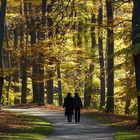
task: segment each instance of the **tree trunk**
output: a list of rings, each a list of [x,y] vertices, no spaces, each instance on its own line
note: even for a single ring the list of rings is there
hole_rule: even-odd
[[[92,75],[94,68],[93,61],[93,57],[89,65],[89,68],[88,73],[85,80],[85,84],[84,99],[84,107],[86,108],[90,107],[91,98],[92,88]],[[95,14],[92,14],[91,23],[92,23],[91,30],[91,51],[93,56],[95,52],[96,43],[95,32],[95,27],[94,25],[96,22]]]
[[[84,98],[84,107],[86,108],[90,107],[91,96],[92,90],[92,75],[94,68],[94,66],[91,62],[89,68],[87,75],[86,76],[85,85]]]
[[[58,87],[59,101],[59,105],[62,106],[62,88],[61,79],[61,75],[60,64],[57,64],[57,68],[58,82]]]
[[[94,25],[96,22],[95,14],[92,14],[91,19],[92,26],[91,27],[91,48],[92,50],[90,51],[94,51],[95,47],[96,47],[96,43],[95,30],[95,25]]]
[[[101,26],[102,26],[103,14],[103,9],[102,9],[103,7],[102,0],[99,1],[98,17],[98,27],[99,25],[98,30],[98,49],[99,55],[100,71],[100,108],[102,111],[103,107],[104,105],[105,107],[105,68],[104,61],[103,46],[103,33],[102,29],[103,30]]]
[[[133,10],[132,25],[132,43],[134,48],[139,47],[140,41],[140,34],[139,36],[140,32],[140,1],[138,0],[133,0],[134,5]],[[140,125],[140,63],[139,65],[140,61],[140,53],[136,53],[138,54],[134,54],[134,64],[135,68],[136,84],[137,94],[137,98],[138,108],[137,106],[138,113],[138,117],[137,124]]]
[[[18,44],[18,40],[19,34],[18,33],[17,24],[13,32],[14,34],[14,47],[17,48]]]
[[[9,91],[11,87],[11,80],[12,80],[11,73],[9,73],[9,75],[6,77],[6,80],[8,81],[8,84],[6,88],[6,100],[7,100],[7,105],[9,105]],[[9,69],[10,72],[11,72],[11,52],[9,51],[8,54],[6,56],[5,60],[7,60],[8,61],[7,68]],[[5,38],[6,38],[6,46],[8,50],[10,46],[9,46],[9,37],[8,38],[9,34],[8,34],[8,28],[7,25],[5,24],[5,33],[6,35],[5,36],[6,36]],[[7,59],[8,59],[8,60]]]
[[[37,52],[36,57],[34,57],[34,61],[32,67],[32,80],[33,96],[33,101],[34,103],[38,103],[38,105],[44,105],[44,58],[42,53],[38,54]],[[32,4],[30,3],[25,5],[26,10],[29,9],[30,19],[27,19],[29,18],[27,14],[27,11],[25,11],[25,14],[27,18],[26,18],[27,22],[27,26],[30,31],[31,41],[31,47],[35,47],[34,46],[36,43],[37,38],[36,31],[35,15],[32,14],[36,14],[32,12]],[[39,37],[39,39],[42,39],[42,33]],[[26,7],[27,5],[27,9]]]
[[[113,56],[110,56],[114,54],[114,39],[113,24],[113,1],[109,0],[106,0],[106,4],[107,16],[107,27],[108,25],[107,32],[107,96],[106,111],[108,112],[112,112],[113,114],[114,110],[114,60]]]
[[[126,68],[125,68],[127,73],[128,71],[129,69],[129,76],[128,73],[126,75],[126,87],[127,91],[126,96],[125,111],[124,113],[128,115],[129,115],[130,111],[130,108],[129,110],[131,103],[131,101],[132,97],[131,97],[133,93],[132,94],[133,90],[132,92],[133,88],[132,89],[133,85],[133,81],[131,77],[135,76],[134,75],[134,68],[133,63],[131,60],[130,65],[129,67],[127,63],[126,64]],[[127,56],[126,59],[128,59]],[[132,61],[132,56],[131,59]]]
[[[131,104],[131,99],[129,98],[126,99],[125,110],[125,114],[129,115],[130,111],[129,112],[129,108]]]
[[[22,82],[21,95],[21,103],[26,103],[27,101],[26,97],[27,95],[27,75],[26,62],[26,58],[25,58],[21,61],[23,61],[21,64],[21,74]]]
[[[53,75],[50,71],[49,73],[49,80],[47,82],[47,103],[49,104],[53,104],[53,95],[54,91],[53,86],[53,79],[50,78],[54,76]]]
[[[20,66],[21,70],[20,68],[21,74],[22,83],[21,92],[21,103],[26,103],[27,101],[26,97],[27,91],[27,70],[26,65],[27,61],[25,60],[27,59],[26,56],[27,58],[26,53],[27,53],[25,47],[23,43],[24,41],[24,25],[21,25],[20,28],[20,47],[22,51],[21,53]]]
[[[78,50],[77,52],[77,56],[76,60],[77,58],[76,63],[77,63],[76,66],[76,70],[75,75],[76,85],[74,85],[75,87],[75,92],[80,92],[81,91],[82,81],[81,83],[82,71],[81,72],[82,59],[81,54]],[[83,23],[79,18],[78,24],[77,26],[75,22],[75,28],[77,28],[78,32],[77,36],[76,36],[74,41],[75,45],[75,47],[79,47],[77,48],[82,49],[82,37],[83,27]]]
[[[37,59],[38,63],[38,80],[39,78],[38,87],[38,94],[39,92],[38,96],[39,94],[38,101],[39,105],[44,105],[44,54],[43,52],[39,52],[38,57],[38,61]],[[38,39],[39,41],[43,41],[45,38],[45,31],[44,33],[43,28],[45,28],[46,24],[46,11],[47,5],[46,0],[42,0],[42,10],[41,25],[41,30],[43,31],[39,31],[38,34]]]
[[[5,16],[6,12],[7,0],[1,0],[0,16],[0,103],[1,105],[2,93],[3,85],[4,81],[3,68],[3,42],[4,32],[4,28]]]
[[[20,65],[19,67],[20,63],[19,65],[19,60],[14,60],[16,59],[11,57],[12,61],[11,59],[11,67],[15,67],[16,69],[16,71],[14,71],[12,82],[17,83],[19,83],[20,73],[20,68],[19,70]],[[14,37],[14,48],[17,49],[18,47],[18,42],[19,34],[18,30],[18,26],[16,23],[16,26],[13,31]],[[13,86],[14,92],[20,92],[20,88],[19,85],[15,84]]]
[[[47,87],[47,100],[48,104],[53,104],[53,100],[54,96],[53,97],[54,92],[53,85],[53,76],[54,74],[52,69],[51,68],[48,70],[48,74]],[[54,3],[52,0],[50,4],[48,4],[47,9],[47,15],[48,13],[47,20],[47,26],[49,30],[48,33],[48,37],[50,40],[53,36],[53,29],[51,28],[53,25],[53,21],[51,17],[50,16],[53,11],[52,12],[52,7]],[[50,59],[52,59],[50,56],[49,61],[48,65],[49,63],[49,65],[53,65],[53,60]],[[53,44],[49,43],[49,47],[51,47],[51,45]]]
[[[27,24],[28,28],[30,31],[30,40],[31,48],[32,46],[33,48],[36,43],[36,36],[35,23],[35,19],[32,12],[32,4],[30,3],[26,5],[28,10],[29,10],[29,14],[30,16],[28,17],[27,18],[27,22],[29,23],[28,21],[30,21],[30,23],[31,24]],[[37,94],[39,94],[38,89],[38,65],[36,63],[36,59],[38,58],[34,57],[34,61],[32,67],[32,80],[33,96],[33,103],[38,103],[38,99],[39,95]],[[28,19],[29,17],[31,18],[29,19]],[[26,11],[25,12],[26,14]]]

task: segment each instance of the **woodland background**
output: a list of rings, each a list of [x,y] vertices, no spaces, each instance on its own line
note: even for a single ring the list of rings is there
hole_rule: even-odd
[[[63,99],[69,91],[74,95],[74,92],[79,92],[85,108],[92,108],[118,114],[126,114],[136,116],[137,114],[137,101],[136,82],[134,72],[134,67],[133,58],[134,54],[138,54],[139,50],[138,46],[134,48],[132,44],[132,12],[134,4],[139,3],[138,0],[133,3],[131,0],[66,0],[7,0],[7,8],[4,26],[0,26],[0,33],[4,28],[3,41],[3,53],[0,57],[2,61],[1,68],[1,75],[4,79],[4,84],[2,90],[1,99],[2,105],[9,105],[31,103],[36,103],[39,105],[49,104],[62,105]],[[3,5],[4,1],[1,0],[1,17],[4,12]]]

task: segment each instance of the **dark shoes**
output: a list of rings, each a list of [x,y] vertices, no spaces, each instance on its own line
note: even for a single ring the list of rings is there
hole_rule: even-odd
[[[67,116],[67,118],[68,122],[72,122],[72,116]]]
[[[79,123],[80,121],[79,120],[77,121],[76,119],[75,123]]]

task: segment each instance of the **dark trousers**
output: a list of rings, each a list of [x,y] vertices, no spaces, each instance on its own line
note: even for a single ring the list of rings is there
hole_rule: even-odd
[[[80,122],[80,108],[75,108],[75,122]]]
[[[72,115],[68,115],[67,118],[68,122],[72,122]]]

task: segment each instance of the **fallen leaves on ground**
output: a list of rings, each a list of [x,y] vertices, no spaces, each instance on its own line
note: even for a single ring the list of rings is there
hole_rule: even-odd
[[[19,131],[22,127],[22,129],[25,128],[30,128],[31,126],[30,127],[30,122],[26,116],[25,118],[25,116],[10,112],[4,111],[0,111],[0,133],[7,133],[12,132],[18,129]]]
[[[61,106],[59,106],[44,104],[39,104],[33,103],[30,103],[26,104],[20,104],[13,107],[20,108],[40,108],[48,110],[54,110],[58,111],[62,111],[65,109]]]
[[[103,112],[99,112],[95,110],[83,110],[82,112],[83,114],[94,118],[94,117],[97,118],[101,118],[101,120],[102,120],[107,123],[108,123],[112,126],[118,130],[123,131],[123,130],[126,131],[133,131],[139,133],[140,133],[140,126],[139,128],[136,124],[137,122],[136,118],[135,118],[131,116],[122,115],[118,115],[110,113]]]

